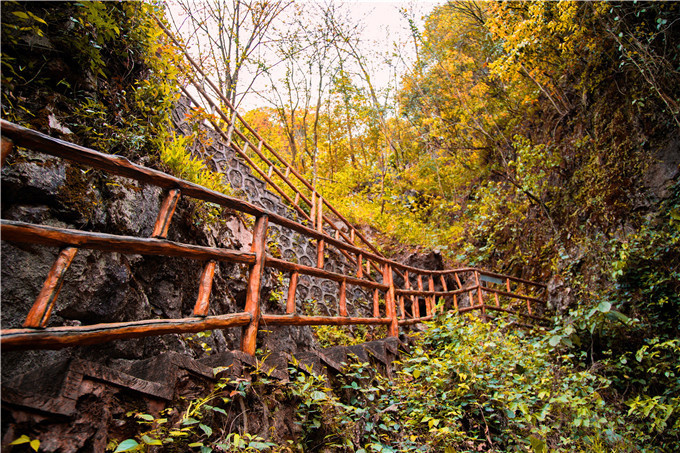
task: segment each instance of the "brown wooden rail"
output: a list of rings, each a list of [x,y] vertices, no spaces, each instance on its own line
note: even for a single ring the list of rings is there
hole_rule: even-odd
[[[60,251],[22,328],[2,329],[0,342],[4,350],[66,347],[163,334],[194,332],[218,328],[243,327],[242,350],[249,354],[255,354],[257,333],[260,326],[291,325],[387,325],[389,337],[398,335],[399,327],[429,320],[446,309],[461,312],[479,310],[485,319],[488,311],[500,311],[535,320],[544,319],[533,313],[532,304],[541,303],[545,285],[514,277],[473,268],[432,271],[406,266],[327,234],[320,226],[321,221],[313,228],[240,200],[155,170],[135,164],[122,157],[102,153],[0,120],[2,131],[3,162],[16,147],[26,148],[167,190],[151,238],[144,238],[75,230],[0,219],[1,240],[58,247]],[[204,262],[193,317],[177,319],[152,319],[78,326],[50,326],[49,320],[69,266],[79,249],[92,249],[108,252],[187,258]],[[165,239],[178,201],[181,196],[207,201],[254,217],[253,243],[250,252],[174,242]],[[322,258],[318,259],[316,267],[306,266],[266,255],[267,231],[270,223],[290,229],[318,243],[321,258],[325,247],[333,247],[350,257],[355,269],[346,274],[324,270]],[[210,293],[216,262],[236,263],[249,266],[246,302],[242,312],[210,315]],[[337,316],[306,316],[295,313],[296,287],[300,274],[337,282],[339,294]],[[263,273],[268,268],[290,273],[290,278],[285,315],[261,313],[260,292]],[[373,292],[373,317],[349,316],[346,295],[348,285],[357,286]],[[394,282],[395,275],[403,279],[402,287],[397,288]],[[316,212],[317,220],[322,217],[320,208]],[[435,279],[442,288],[436,290]]]

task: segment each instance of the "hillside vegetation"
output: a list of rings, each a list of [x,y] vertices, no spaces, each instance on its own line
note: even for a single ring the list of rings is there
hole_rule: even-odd
[[[362,61],[345,28],[328,26],[338,34],[324,39],[341,57],[321,101],[301,107],[292,103],[246,112],[247,120],[352,221],[376,230],[385,252],[399,246],[440,250],[449,265],[473,265],[550,283],[550,303],[556,317],[549,331],[524,332],[500,319],[493,326],[468,318],[442,317],[418,337],[413,355],[403,360],[392,382],[371,374],[359,364],[351,365],[346,382],[334,389],[316,378],[301,374],[286,391],[301,402],[301,437],[284,445],[234,441],[233,433],[213,427],[196,433],[196,448],[235,451],[271,448],[280,451],[628,451],[671,452],[680,444],[680,12],[680,3],[674,2],[447,2],[431,11],[421,31],[411,22],[417,61],[402,78],[398,92],[389,108],[380,103],[363,65],[353,73],[347,60]],[[2,7],[2,118],[135,159],[220,190],[229,191],[202,161],[184,152],[184,143],[168,131],[182,61],[149,14],[163,9],[138,2],[45,4],[7,2]],[[133,449],[148,449],[139,437]]]

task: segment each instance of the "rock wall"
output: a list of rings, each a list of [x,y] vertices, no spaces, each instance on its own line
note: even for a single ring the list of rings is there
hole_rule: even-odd
[[[208,138],[209,146],[203,147],[196,146],[191,152],[212,163],[213,170],[222,172],[238,197],[265,209],[295,221],[301,221],[296,211],[288,205],[275,193],[269,190],[266,183],[254,175],[254,170],[236,154],[232,148],[226,146],[221,135],[209,128],[203,128],[203,133]],[[311,240],[293,231],[270,223],[268,236],[272,242],[270,251],[284,259],[312,267],[316,266],[317,248],[316,241]],[[312,306],[322,314],[337,314],[338,287],[337,283],[305,276],[301,276],[297,288],[297,311],[303,313]],[[360,288],[348,287],[347,298],[349,315],[369,315],[372,311],[372,296]],[[327,247],[327,256],[324,263],[325,270],[341,273],[351,272],[352,268],[344,256],[336,250]],[[192,125],[186,122],[191,105],[188,99],[183,98],[174,112],[173,120],[177,129],[186,135],[192,133]],[[378,281],[382,282],[382,276],[374,272],[373,277]],[[333,236],[334,232],[326,226],[326,233]]]

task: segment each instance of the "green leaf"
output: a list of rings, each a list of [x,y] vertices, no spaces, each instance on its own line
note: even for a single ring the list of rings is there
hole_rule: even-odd
[[[627,324],[630,322],[630,318],[627,316],[615,310],[613,310],[606,314],[610,319],[617,320],[621,321],[623,324]]]
[[[199,428],[208,436],[210,436],[211,435],[213,431],[210,427],[206,425],[201,423],[200,425],[199,423]]]
[[[530,436],[529,439],[532,449],[535,453],[546,453],[547,449],[545,440],[540,439],[534,436]]]
[[[153,421],[154,419],[153,415],[140,413],[140,414],[137,415],[137,417],[142,419],[146,421]]]
[[[204,446],[202,442],[195,442],[187,445],[189,447],[202,447]]]
[[[418,379],[421,374],[421,370],[419,369],[415,369],[412,374],[415,379]]]
[[[218,412],[226,416],[227,416],[227,414],[225,410],[221,408],[217,407],[212,407],[212,409],[214,412]]]
[[[259,451],[269,448],[269,444],[263,442],[253,441],[248,444],[248,448],[254,448],[258,450]]]
[[[208,446],[201,446],[201,453],[211,453],[213,450],[213,448]]]
[[[318,391],[314,391],[313,393],[312,391],[311,398],[315,401],[319,401],[327,399],[327,395],[325,393]]]
[[[603,313],[608,313],[611,309],[611,303],[609,302],[603,301],[598,305],[597,310]]]
[[[189,417],[182,422],[182,425],[190,425],[194,424],[199,423],[199,420]]]
[[[558,335],[553,335],[549,340],[549,344],[554,347],[558,345],[561,341],[562,340],[562,336]]]
[[[114,453],[123,452],[133,451],[139,447],[139,443],[136,440],[132,439],[126,439],[118,445],[118,446],[114,451]]]
[[[162,445],[162,443],[160,440],[151,438],[147,435],[143,435],[142,434],[141,439],[145,444],[150,445]]]

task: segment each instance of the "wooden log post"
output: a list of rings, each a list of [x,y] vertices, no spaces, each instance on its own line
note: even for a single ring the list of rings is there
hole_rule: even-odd
[[[4,167],[6,159],[13,149],[14,145],[12,141],[4,137],[1,138],[0,155],[0,167]]]
[[[436,311],[436,297],[437,296],[434,295],[430,296],[431,314],[434,314]],[[429,291],[434,292],[435,288],[434,287],[434,281],[433,276],[434,275],[430,274],[428,280],[428,287]]]
[[[411,296],[413,318],[416,319],[420,317],[420,310],[419,301],[417,297],[415,296]],[[410,282],[408,275],[406,275],[406,284],[407,282],[406,288],[407,290],[411,289]]]
[[[481,308],[482,318],[485,321],[487,321],[486,308],[483,299],[482,288],[479,277],[479,273],[480,272],[476,271],[474,273],[476,285],[477,285],[477,291],[479,307]]]
[[[291,314],[295,313],[296,305],[296,290],[299,278],[299,271],[294,271],[291,275],[288,291],[287,298],[286,313]]]
[[[384,265],[383,280],[383,284],[389,285],[389,287],[386,293],[386,317],[392,320],[388,328],[388,337],[398,337],[398,321],[396,313],[395,300],[395,291],[392,273],[392,267],[387,264]]]
[[[320,233],[324,233],[323,224],[323,205],[324,201],[323,197],[319,194],[317,201],[317,208],[316,212],[317,218],[316,223],[317,229]]]
[[[373,316],[377,318],[378,317],[380,317],[379,296],[379,290],[376,288],[373,293]]]
[[[444,292],[448,292],[448,289],[446,279],[444,275],[442,274],[440,277],[442,288],[442,289]],[[447,302],[446,301],[446,297],[444,297],[444,307],[441,308],[443,309],[441,310],[446,311],[446,306]],[[454,293],[454,300],[456,296]],[[454,305],[456,305],[457,306],[458,305],[454,303]]]
[[[316,218],[316,222],[315,222],[317,231],[323,234],[323,216],[322,212],[323,206],[323,198],[319,195],[317,199]],[[319,239],[317,243],[317,267],[323,270],[324,266],[325,240]]]
[[[74,257],[78,249],[75,247],[65,247],[61,251],[50,270],[41,290],[26,318],[23,327],[32,328],[42,328],[46,327],[50,316],[63,283],[64,276]]]
[[[357,278],[363,278],[363,256],[360,252],[358,255],[357,253]]]
[[[216,261],[212,260],[207,262],[202,272],[199,287],[199,291],[193,314],[195,316],[204,317],[208,315],[209,309],[209,302],[214,276],[216,265]]]
[[[179,189],[172,189],[164,199],[161,205],[154,227],[151,237],[156,238],[166,238],[171,220],[175,211],[181,193]]]
[[[268,218],[266,215],[261,215],[256,220],[253,233],[253,240],[251,252],[255,254],[255,261],[250,270],[246,298],[245,311],[251,315],[251,320],[247,327],[243,328],[241,350],[247,354],[254,356],[256,351],[256,344],[259,321],[261,315],[260,304],[260,293],[266,255],[266,237]]]
[[[345,317],[349,316],[348,315],[346,301],[346,280],[344,279],[340,282],[339,293],[339,312],[340,316]]]

